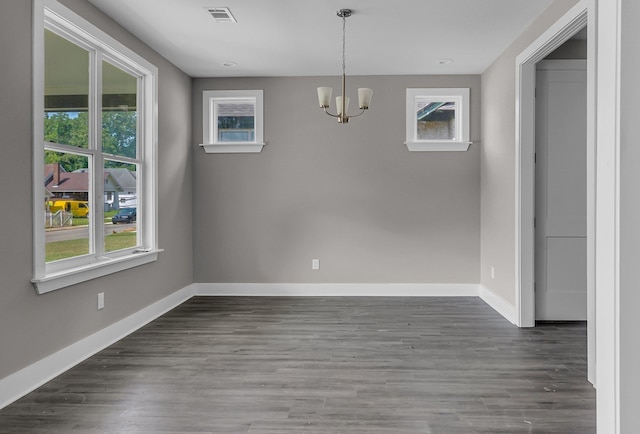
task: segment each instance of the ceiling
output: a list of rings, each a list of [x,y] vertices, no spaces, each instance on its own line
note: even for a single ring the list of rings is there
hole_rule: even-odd
[[[394,2],[378,0],[153,0],[88,0],[192,77],[279,76],[337,75],[341,73],[342,23],[335,11],[342,8],[353,9],[353,15],[347,19],[347,75],[481,74],[510,44],[554,0],[398,0]],[[228,7],[238,23],[217,23],[206,9],[214,7]],[[237,66],[228,67],[222,65],[231,61]],[[443,59],[453,60],[447,64],[438,64]]]

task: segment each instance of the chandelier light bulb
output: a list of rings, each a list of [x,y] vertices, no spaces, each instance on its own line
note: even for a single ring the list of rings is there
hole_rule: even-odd
[[[329,107],[333,89],[330,87],[318,87],[317,92],[318,90],[318,94],[319,104],[321,108],[327,108]]]

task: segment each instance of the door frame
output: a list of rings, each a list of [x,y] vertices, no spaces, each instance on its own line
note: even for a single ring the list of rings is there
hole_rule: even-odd
[[[519,55],[516,59],[516,101],[515,186],[515,240],[515,286],[517,326],[522,327],[533,327],[535,323],[535,299],[534,288],[535,266],[535,242],[533,222],[535,215],[535,171],[534,164],[535,142],[535,98],[536,64],[586,26],[588,30],[587,44],[587,214],[587,288],[588,380],[595,385],[596,342],[595,315],[595,139],[596,135],[595,116],[596,29],[594,0],[581,0]]]

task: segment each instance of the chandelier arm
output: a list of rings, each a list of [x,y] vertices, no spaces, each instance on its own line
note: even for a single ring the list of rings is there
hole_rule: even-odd
[[[338,114],[333,114],[328,111],[328,107],[322,107],[325,113],[326,114],[332,117],[336,117],[337,118],[341,116]]]
[[[361,116],[365,113],[366,109],[361,109],[361,112],[357,114],[353,115],[348,115],[349,118],[353,118]]]

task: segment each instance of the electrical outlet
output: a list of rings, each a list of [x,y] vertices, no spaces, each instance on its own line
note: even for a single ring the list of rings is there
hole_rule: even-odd
[[[491,279],[495,279],[495,267],[492,266],[490,271]]]
[[[98,293],[97,304],[97,309],[99,310],[103,309],[105,304],[104,299],[104,293],[102,292],[100,293]]]
[[[320,268],[320,260],[318,259],[312,259],[312,270],[319,270]]]

